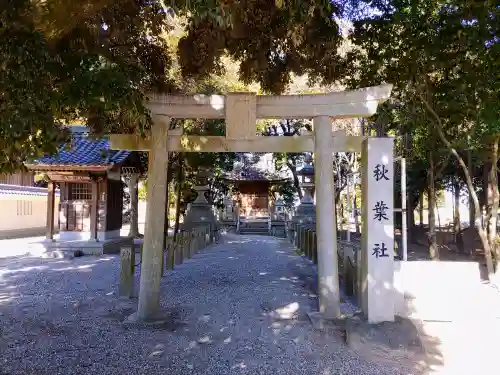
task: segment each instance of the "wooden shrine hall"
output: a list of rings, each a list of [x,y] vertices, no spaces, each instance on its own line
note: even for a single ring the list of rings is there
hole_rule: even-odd
[[[241,217],[250,218],[266,218],[270,217],[272,210],[270,199],[270,189],[272,185],[278,184],[282,183],[288,179],[286,175],[275,172],[269,165],[261,165],[261,159],[256,163],[252,163],[248,158],[262,158],[261,154],[255,154],[247,155],[242,152],[239,156],[239,160],[235,165],[232,171],[224,176],[224,180],[229,184],[233,185],[235,193],[233,196],[233,207],[236,206],[237,210],[236,214]],[[264,162],[273,160],[263,159]],[[271,154],[267,154],[266,156],[271,156]]]
[[[119,236],[122,225],[124,184],[122,178],[124,174],[140,175],[144,171],[138,152],[110,150],[108,138],[95,139],[89,138],[88,129],[82,126],[69,126],[71,133],[71,146],[62,145],[56,155],[42,157],[25,166],[30,170],[46,173],[48,181],[47,227],[45,244],[48,250],[55,248],[62,251],[78,249],[85,254],[101,254],[105,252],[119,251],[119,244],[123,239]],[[56,185],[60,190],[60,205],[55,208],[55,195]]]

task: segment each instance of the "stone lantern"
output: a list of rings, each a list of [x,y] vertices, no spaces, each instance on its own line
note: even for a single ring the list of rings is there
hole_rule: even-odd
[[[212,176],[212,172],[205,169],[203,169],[198,172],[197,181],[197,186],[194,188],[197,193],[197,197],[190,205],[184,220],[183,229],[187,230],[191,230],[198,227],[207,227],[210,233],[211,240],[213,240],[214,233],[218,228],[218,223],[213,211],[212,206],[207,200],[205,194],[209,191],[208,183],[208,179]]]
[[[277,198],[274,204],[275,214],[278,220],[280,220],[284,219],[285,213],[285,204],[282,198],[280,197],[278,198]]]
[[[299,179],[300,185],[303,191],[303,196],[297,209],[294,217],[301,217],[306,218],[306,221],[314,222],[316,215],[316,209],[313,198],[314,190],[314,168],[312,165],[312,158],[309,154],[305,160],[305,164],[297,173]]]

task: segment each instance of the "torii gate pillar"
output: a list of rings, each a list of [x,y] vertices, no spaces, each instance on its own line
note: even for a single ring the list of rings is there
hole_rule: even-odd
[[[168,160],[167,135],[170,119],[169,117],[162,116],[154,119],[151,132],[151,150],[149,154],[147,193],[149,203],[146,208],[146,220],[143,249],[141,259],[141,269],[138,308],[137,312],[129,317],[129,321],[152,322],[161,320],[158,314],[160,291],[160,285],[162,272],[164,249],[163,236],[166,216],[164,212],[166,206],[167,192],[167,168]]]
[[[316,213],[316,226],[318,257],[318,275],[319,311],[325,319],[336,319],[340,317],[339,290],[337,251],[337,244],[335,198],[335,193],[333,169],[333,152],[331,139],[332,123],[328,116],[314,117],[315,157]]]

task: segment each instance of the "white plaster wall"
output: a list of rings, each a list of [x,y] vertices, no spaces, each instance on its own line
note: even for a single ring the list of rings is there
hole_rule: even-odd
[[[0,195],[0,237],[6,237],[20,235],[25,235],[32,236],[45,234],[46,228],[47,206],[47,195],[28,195],[21,191],[14,194],[5,194]],[[55,207],[59,202],[59,196],[56,195]],[[55,228],[57,228],[57,214],[54,219]]]
[[[412,317],[424,320],[451,320],[475,313],[469,309],[474,309],[474,300],[480,293],[481,286],[480,267],[476,262],[416,261],[405,262],[396,260],[394,278],[395,308],[395,314],[404,317]]]

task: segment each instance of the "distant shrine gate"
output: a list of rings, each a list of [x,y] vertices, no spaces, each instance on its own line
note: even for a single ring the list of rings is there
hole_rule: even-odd
[[[146,105],[151,111],[154,121],[150,134],[145,138],[135,135],[111,134],[111,149],[149,151],[148,196],[143,255],[141,270],[138,309],[132,318],[144,322],[158,320],[164,230],[168,152],[315,152],[316,222],[318,265],[319,314],[326,319],[335,319],[340,317],[339,289],[337,255],[337,238],[335,220],[333,153],[342,151],[363,152],[362,176],[363,200],[363,230],[361,260],[361,306],[369,322],[394,321],[394,291],[393,285],[394,263],[393,191],[393,138],[369,138],[358,136],[348,136],[343,132],[332,132],[332,119],[368,117],[376,113],[377,106],[389,98],[392,89],[392,85],[382,85],[358,90],[323,94],[271,96],[260,96],[250,93],[231,93],[226,96],[215,95],[153,96]],[[298,119],[313,118],[313,135],[286,137],[256,136],[256,119]],[[182,129],[168,130],[171,118],[191,118],[226,119],[226,136],[187,136],[182,134]]]

